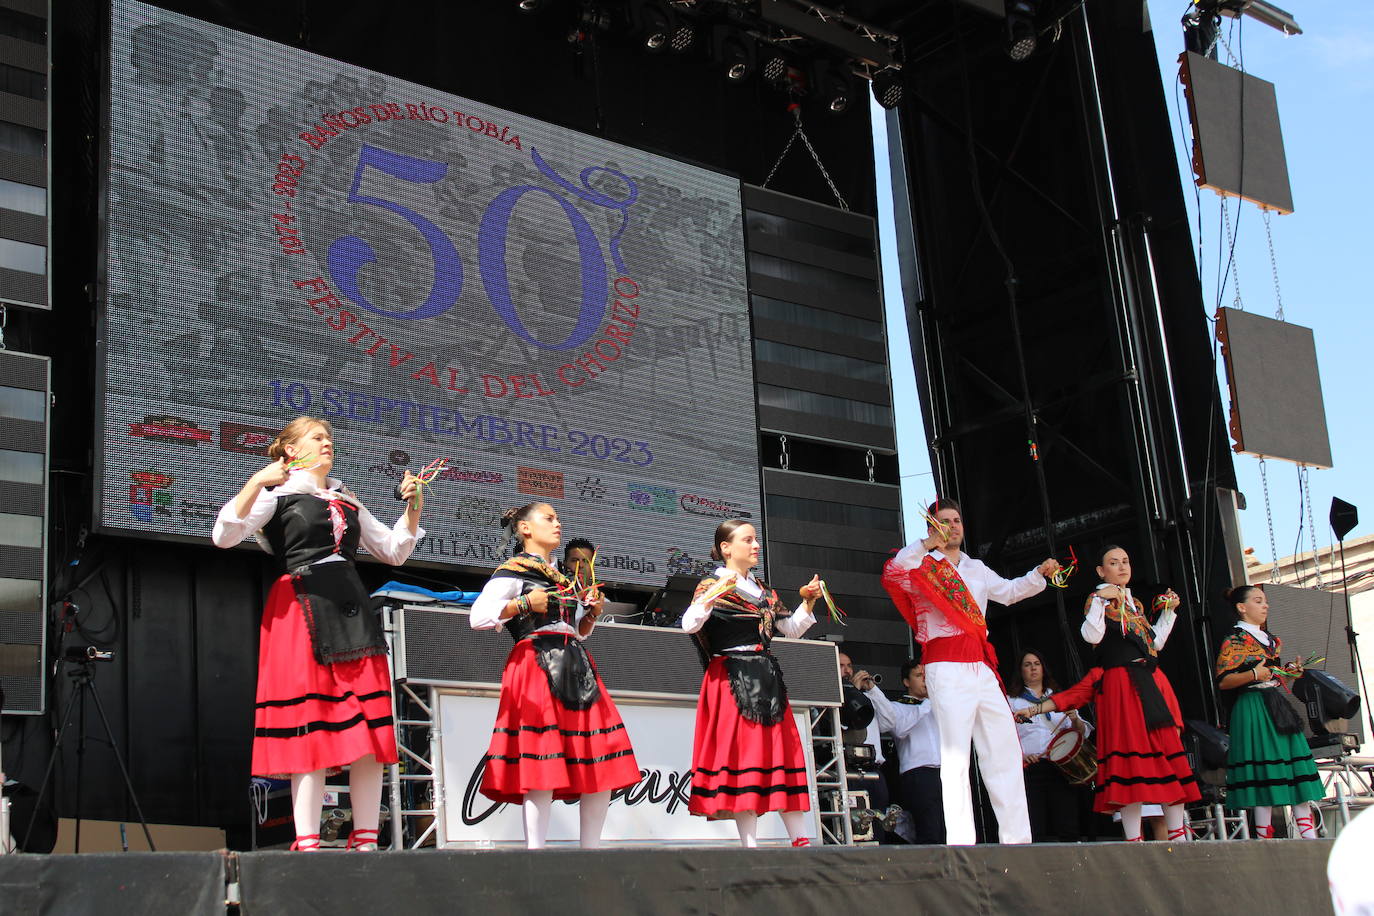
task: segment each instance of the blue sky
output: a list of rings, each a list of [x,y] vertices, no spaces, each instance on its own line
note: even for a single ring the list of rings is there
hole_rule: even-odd
[[[1318,546],[1325,546],[1332,538],[1326,520],[1332,495],[1359,506],[1363,519],[1350,538],[1374,532],[1374,480],[1366,453],[1374,444],[1369,425],[1367,364],[1374,363],[1374,294],[1365,272],[1374,259],[1368,213],[1374,212],[1374,185],[1368,173],[1374,125],[1374,21],[1367,4],[1285,3],[1305,33],[1291,38],[1254,21],[1223,20],[1223,36],[1248,73],[1275,83],[1296,212],[1270,218],[1285,320],[1313,328],[1335,468],[1308,472]],[[909,540],[916,506],[934,492],[910,355],[895,252],[886,161],[879,158],[880,229],[901,465]],[[1273,317],[1277,301],[1263,217],[1256,206],[1233,201],[1228,205],[1236,240],[1234,270],[1219,301],[1232,306],[1237,275],[1245,310]],[[1197,204],[1189,161],[1191,136],[1179,134],[1177,58],[1184,45],[1179,21],[1188,5],[1180,0],[1148,0],[1172,120],[1178,168],[1197,243]],[[1277,555],[1293,554],[1305,518],[1299,508],[1297,467],[1285,461],[1266,463]],[[1249,504],[1240,517],[1245,544],[1264,562],[1273,556],[1257,458],[1233,455],[1240,487]],[[1227,255],[1218,195],[1205,189],[1200,193],[1204,306],[1210,316],[1218,302],[1217,277]],[[882,111],[875,107],[877,149],[886,150]],[[1301,550],[1311,550],[1311,537],[1303,525]],[[1221,47],[1221,62],[1232,62]]]

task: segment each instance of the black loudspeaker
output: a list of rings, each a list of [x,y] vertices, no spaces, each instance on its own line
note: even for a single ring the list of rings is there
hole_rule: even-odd
[[[1358,512],[1357,507],[1338,498],[1333,497],[1329,517],[1331,526],[1338,541],[1343,541],[1346,535],[1358,525]]]
[[[1309,718],[1314,732],[1318,735],[1331,733],[1332,720],[1354,720],[1360,710],[1360,696],[1327,671],[1321,670],[1308,670],[1293,684],[1293,694],[1307,704]]]
[[[1193,766],[1197,770],[1224,768],[1229,750],[1229,734],[1204,720],[1185,720],[1186,731],[1185,738],[1189,744],[1189,750],[1197,756]]]

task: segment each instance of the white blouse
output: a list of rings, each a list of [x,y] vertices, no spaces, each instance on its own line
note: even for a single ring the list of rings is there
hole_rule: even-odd
[[[216,546],[226,548],[235,546],[250,536],[256,536],[260,545],[270,553],[270,547],[258,533],[272,517],[279,497],[296,494],[311,494],[325,500],[338,497],[342,484],[338,479],[328,478],[326,487],[321,489],[315,475],[306,470],[294,470],[284,483],[270,490],[262,487],[245,517],[239,519],[234,510],[235,497],[223,506],[216,520],[212,534],[212,541]],[[393,566],[400,566],[410,557],[416,543],[425,533],[421,527],[413,535],[403,513],[392,528],[388,528],[354,498],[345,499],[359,506],[360,540],[370,555]],[[332,554],[316,563],[341,561],[347,559],[339,554]]]
[[[520,596],[524,581],[514,576],[503,576],[488,580],[472,607],[470,615],[470,626],[477,630],[502,630],[508,621],[500,617],[507,603]],[[567,634],[580,639],[584,638],[578,629],[561,620],[556,620],[535,629],[534,632]],[[580,625],[587,613],[585,605],[579,600],[575,620]]]
[[[1089,644],[1098,645],[1105,636],[1106,628],[1105,614],[1107,601],[1095,594],[1081,627],[1081,635]],[[1177,619],[1175,608],[1169,608],[1161,612],[1153,627],[1155,635],[1154,646],[1156,651],[1162,650]],[[1125,588],[1126,602],[1134,601],[1129,588]],[[1107,586],[1098,585],[1099,590]]]
[[[782,636],[790,638],[799,638],[816,622],[813,613],[806,607],[806,602],[802,601],[790,617],[780,617],[776,619],[776,628]],[[684,614],[681,623],[682,629],[689,633],[695,633],[700,630],[710,616],[712,607],[700,602],[694,602]],[[746,577],[736,579],[736,587],[752,599],[762,599],[764,590],[751,573]],[[724,576],[728,571],[725,567],[718,567],[713,575],[717,578]],[[730,649],[748,649],[748,644]]]

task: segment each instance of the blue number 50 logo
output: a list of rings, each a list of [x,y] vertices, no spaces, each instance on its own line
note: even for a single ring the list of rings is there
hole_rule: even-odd
[[[520,338],[537,347],[554,350],[573,349],[589,341],[604,321],[608,303],[608,273],[601,245],[587,219],[568,198],[540,185],[515,185],[497,194],[484,211],[478,230],[478,268],[486,294],[497,315]],[[576,324],[565,340],[549,343],[532,335],[521,319],[511,295],[507,263],[507,238],[513,213],[520,200],[528,193],[545,194],[559,204],[570,224],[580,254],[580,303]],[[452,240],[430,220],[401,204],[358,193],[365,170],[370,167],[397,179],[418,184],[434,183],[446,177],[447,163],[417,158],[363,144],[347,201],[387,209],[409,222],[420,233],[433,258],[434,283],[425,301],[413,309],[387,310],[370,302],[357,286],[360,269],[378,260],[373,246],[358,236],[345,236],[330,244],[327,255],[327,269],[338,290],[367,311],[394,318],[413,320],[431,318],[450,310],[462,293],[463,266]],[[629,221],[629,209],[637,197],[637,186],[625,173],[602,167],[589,167],[580,172],[580,187],[561,177],[532,147],[530,156],[537,169],[563,191],[587,203],[621,212],[621,222],[609,241],[612,259],[621,276],[627,272],[618,246]],[[591,186],[595,174],[604,172],[621,180],[628,191],[624,197],[615,197]]]

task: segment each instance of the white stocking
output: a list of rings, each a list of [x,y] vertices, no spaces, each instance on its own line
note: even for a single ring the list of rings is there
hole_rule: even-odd
[[[794,841],[807,837],[808,818],[806,812],[798,811],[785,811],[780,813],[790,839]]]
[[[537,790],[526,793],[523,804],[523,817],[527,849],[543,849],[545,845],[553,796],[552,790]]]
[[[580,832],[580,847],[586,849],[595,849],[601,847],[601,835],[610,802],[611,792],[607,791],[581,796],[579,804]]]
[[[741,843],[744,848],[757,848],[757,825],[758,815],[754,812],[742,812],[735,812],[734,817]]]
[[[1269,829],[1272,824],[1272,806],[1257,806],[1252,809],[1253,814],[1253,818],[1257,836],[1264,837],[1269,835]]]
[[[1185,809],[1182,803],[1164,806],[1163,809],[1166,826],[1170,832],[1170,840],[1176,842],[1186,842],[1191,839],[1190,832],[1184,828],[1185,820]],[[1181,828],[1183,832],[1175,836]]]
[[[320,823],[326,780],[326,771],[322,769],[307,773],[291,774],[293,817],[297,838],[320,834]]]
[[[380,809],[384,768],[373,755],[369,755],[350,764],[350,797],[353,819],[353,829],[375,830],[379,827]]]
[[[1311,802],[1302,802],[1292,806],[1292,811],[1295,821],[1301,818],[1311,819],[1315,817]],[[1306,828],[1297,823],[1301,839],[1319,839],[1316,827],[1315,820],[1310,820],[1312,827]]]
[[[1120,810],[1123,833],[1126,840],[1132,841],[1141,840],[1141,816],[1142,808],[1141,803],[1134,803],[1122,807]]]

